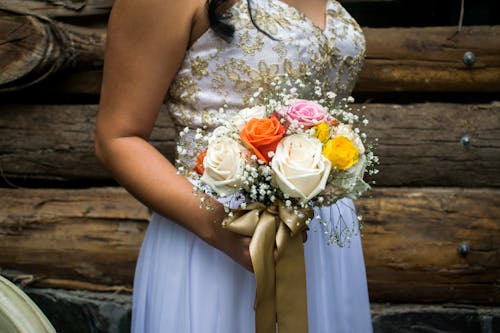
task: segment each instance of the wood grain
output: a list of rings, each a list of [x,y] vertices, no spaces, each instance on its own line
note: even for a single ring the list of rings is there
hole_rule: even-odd
[[[2,0],[2,7],[7,8],[14,8],[19,11],[41,15],[56,19],[63,19],[66,21],[71,18],[75,19],[84,17],[107,16],[111,10],[114,0],[28,0]]]
[[[496,187],[500,186],[498,174],[500,167],[500,104],[463,105],[458,104],[426,103],[409,105],[377,104],[356,105],[370,120],[366,130],[370,137],[379,139],[376,151],[380,158],[380,173],[372,179],[382,186],[437,186]],[[68,180],[73,179],[101,179],[109,177],[97,162],[94,156],[93,134],[97,105],[0,105],[0,165],[6,178],[15,182],[15,178],[52,179]],[[175,129],[165,109],[160,114],[151,139],[152,144],[172,161],[174,154]],[[465,135],[471,136],[471,146],[464,147],[459,140]]]
[[[39,279],[73,280],[112,285],[130,285],[133,277],[133,271],[140,244],[149,218],[149,211],[118,187],[86,190],[15,190],[1,189],[0,217],[1,261],[0,265],[2,269],[13,268],[34,274]]]
[[[50,179],[101,178],[110,178],[98,162],[94,154],[94,135],[95,119],[98,109],[98,105],[0,105],[0,161],[5,177],[17,176]],[[150,141],[163,153],[171,158],[173,157],[174,147],[175,130],[170,118],[165,112],[161,112],[154,131]],[[15,134],[15,138],[9,136]]]
[[[105,36],[102,29],[83,28],[57,22],[35,13],[25,12],[17,8],[12,8],[5,4],[0,4],[0,66],[2,70],[0,74],[0,91],[10,91],[23,89],[45,81],[59,73],[69,70],[102,68]]]
[[[364,218],[363,241],[371,301],[418,302],[449,302],[487,304],[498,304],[500,300],[498,277],[500,273],[500,222],[500,189],[421,188],[377,188],[370,197],[358,201],[357,205]],[[107,285],[115,289],[131,287],[134,264],[149,215],[148,211],[121,189],[113,188],[78,190],[20,190],[0,189],[0,267],[6,271],[16,270],[28,274],[33,285],[57,287],[61,286],[105,290]],[[457,250],[462,241],[470,245],[468,256],[461,256]]]
[[[417,92],[500,92],[500,26],[466,26],[458,33],[455,27],[393,28],[364,28],[367,44],[366,63],[355,89],[356,92],[381,92],[394,91]],[[99,94],[100,89],[106,27],[90,28],[61,23],[39,13],[29,6],[15,6],[16,2],[9,1],[0,5],[0,68],[4,69],[0,74],[0,92],[19,90],[41,82],[47,84],[38,87],[54,94],[61,93],[84,93]],[[470,66],[463,64],[463,54],[468,51],[473,51],[477,60]],[[82,80],[87,83],[83,85],[77,84]],[[57,81],[47,81],[50,77]]]
[[[500,26],[465,26],[459,33],[455,27],[392,28],[362,28],[366,36],[367,49],[366,62],[355,89],[360,92],[404,91],[409,92],[415,91],[466,92],[500,92]],[[469,66],[464,64],[463,57],[467,51],[473,52],[476,58],[475,62]]]
[[[414,189],[378,188],[373,193],[373,198],[359,200],[358,205],[359,212],[365,217],[364,226],[364,248],[371,299],[387,301],[444,302],[448,301],[497,304],[500,302],[500,233],[500,191],[491,189],[474,189],[432,188]],[[458,246],[466,242],[470,247],[470,252],[465,256],[459,255]]]

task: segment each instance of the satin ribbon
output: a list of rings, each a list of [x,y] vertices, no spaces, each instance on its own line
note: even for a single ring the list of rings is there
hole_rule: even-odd
[[[308,331],[306,285],[303,240],[300,233],[307,228],[305,221],[313,216],[313,209],[302,210],[301,218],[279,201],[269,207],[259,203],[249,204],[246,208],[233,211],[233,217],[225,219],[223,223],[224,227],[239,234],[252,237],[250,244],[250,254],[254,270],[256,283],[256,295],[254,305],[255,313],[256,333],[276,333],[276,323],[280,333],[302,333]],[[275,258],[275,248],[278,253]]]

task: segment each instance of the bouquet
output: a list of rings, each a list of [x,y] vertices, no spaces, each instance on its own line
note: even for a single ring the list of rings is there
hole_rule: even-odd
[[[315,81],[312,87],[299,79],[294,81],[276,78],[269,90],[259,89],[250,102],[261,101],[253,106],[239,111],[236,115],[226,118],[222,116],[221,125],[210,133],[197,129],[195,149],[198,150],[196,165],[186,165],[177,159],[179,169],[196,183],[195,190],[223,200],[230,217],[234,214],[234,208],[245,208],[250,203],[259,203],[268,206],[279,200],[299,214],[305,208],[331,205],[341,198],[346,197],[357,199],[371,187],[364,181],[365,173],[374,174],[378,172],[375,168],[379,158],[373,154],[374,143],[369,143],[366,135],[359,127],[368,125],[368,120],[352,112],[350,105],[354,100],[350,97],[337,101],[336,94],[330,91],[323,92],[322,82]],[[354,226],[340,230],[331,227],[328,221],[320,221],[329,237],[329,242],[343,246],[348,243],[349,235],[356,231]],[[177,150],[180,155],[188,149],[180,145]],[[180,134],[185,134],[190,130],[186,127]],[[306,99],[303,95],[312,96]]]
[[[222,223],[229,229],[252,237],[250,250],[256,276],[257,292],[255,304],[257,331],[273,331],[275,314],[284,321],[294,321],[294,327],[307,326],[307,320],[302,320],[304,309],[300,308],[280,312],[286,302],[280,303],[280,293],[288,295],[293,290],[298,291],[297,300],[305,297],[305,275],[303,265],[302,237],[296,237],[313,219],[313,207],[329,205],[344,197],[356,199],[371,187],[363,180],[365,173],[376,173],[377,157],[372,153],[373,144],[368,143],[366,134],[360,130],[359,125],[367,125],[368,121],[351,111],[352,98],[337,100],[335,93],[323,90],[323,85],[319,80],[307,85],[302,79],[293,80],[286,78],[276,78],[269,89],[260,88],[249,102],[254,106],[241,110],[233,116],[221,115],[220,125],[209,134],[198,128],[195,138],[197,153],[196,165],[183,165],[178,160],[180,171],[188,171],[188,176],[194,180],[196,193],[202,192],[218,199],[224,204],[229,217]],[[329,242],[344,246],[356,229],[357,223],[340,229],[316,216],[328,235]],[[277,301],[270,309],[266,306],[274,297]],[[180,155],[187,151],[182,145],[177,148]],[[290,273],[291,269],[297,268],[299,272]],[[279,253],[274,259],[274,247]],[[188,133],[187,127],[180,135]],[[301,262],[302,266],[298,265],[292,262]],[[205,197],[201,196],[202,204]]]

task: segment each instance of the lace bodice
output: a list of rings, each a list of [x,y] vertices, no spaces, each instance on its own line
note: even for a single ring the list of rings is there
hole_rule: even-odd
[[[251,0],[251,8],[254,21],[260,28],[271,35],[273,39],[258,31],[251,21],[247,0],[238,0],[229,12],[235,31],[233,40],[229,43],[220,38],[210,29],[201,36],[190,48],[169,90],[166,102],[167,108],[177,126],[195,128],[199,127],[214,128],[220,124],[220,108],[224,106],[224,116],[235,113],[242,108],[249,106],[250,99],[259,87],[266,88],[276,76],[287,74],[291,77],[298,77],[310,72],[321,81],[327,82],[331,89],[340,96],[346,96],[350,94],[363,63],[365,50],[365,41],[360,27],[341,5],[336,0],[327,0],[325,27],[323,31],[306,16],[294,7],[279,0]],[[180,139],[190,140],[189,135]]]

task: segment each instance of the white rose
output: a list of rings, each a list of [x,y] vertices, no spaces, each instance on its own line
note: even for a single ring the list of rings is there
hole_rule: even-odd
[[[209,185],[217,194],[223,197],[234,193],[238,191],[241,184],[246,160],[245,158],[247,153],[244,147],[231,138],[226,137],[215,140],[208,144],[207,153],[204,159],[203,164],[205,171],[200,179],[202,183]]]
[[[339,124],[338,126],[334,127],[333,132],[333,136],[343,136],[350,140],[358,149],[359,156],[365,153],[365,148],[359,135],[354,132],[351,125],[343,124]]]
[[[295,134],[286,137],[280,141],[278,145],[272,161],[272,168],[274,172],[274,180],[284,194],[288,194],[291,197],[300,199],[302,203],[310,200],[324,189],[328,178],[331,167],[330,161],[322,155],[322,144],[317,138],[302,134]]]
[[[230,119],[230,123],[234,125],[240,131],[250,119],[254,118],[259,119],[266,118],[267,116],[266,110],[265,106],[260,105],[250,108],[246,108],[241,110],[235,115]]]

